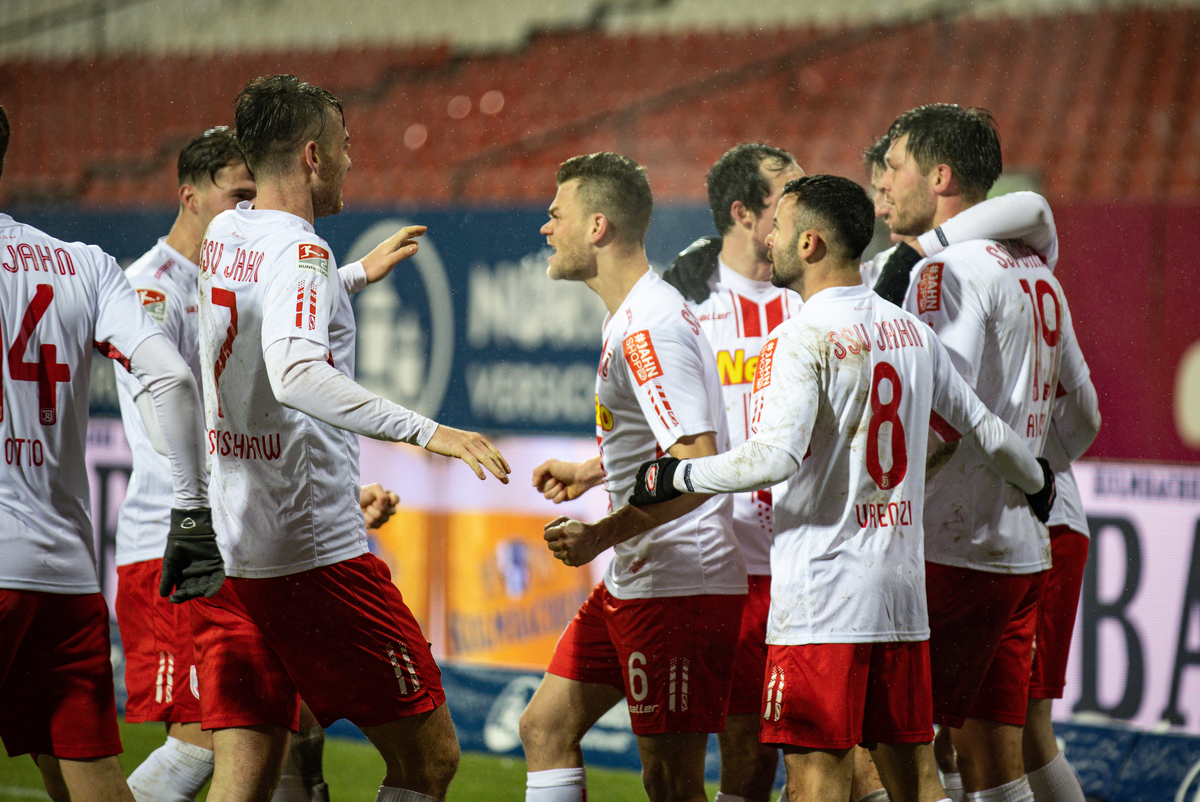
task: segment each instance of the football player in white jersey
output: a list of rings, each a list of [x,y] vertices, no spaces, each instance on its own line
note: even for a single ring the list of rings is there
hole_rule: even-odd
[[[989,412],[955,372],[948,355],[927,327],[862,284],[858,261],[873,232],[873,205],[859,186],[846,178],[819,175],[789,181],[778,204],[770,243],[774,283],[800,293],[805,303],[798,316],[782,324],[761,350],[755,378],[752,439],[727,454],[691,461],[665,457],[642,466],[632,502],[650,505],[685,493],[738,492],[785,483],[775,500],[776,532],[771,554],[773,583],[768,628],[768,675],[764,696],[762,741],[784,747],[789,798],[841,802],[850,794],[854,745],[873,742],[876,761],[892,799],[931,802],[945,798],[934,765],[922,536],[926,432],[932,411],[954,421],[990,467],[1031,494],[1044,514],[1054,483],[1012,431]]]
[[[170,531],[160,590],[178,602],[216,591],[224,576],[210,525],[202,451],[200,401],[191,371],[148,316],[115,261],[94,246],[60,241],[0,214],[0,351],[9,355],[0,371],[0,421],[7,456],[0,468],[0,735],[10,756],[33,753],[54,800],[133,800],[115,755],[120,752],[111,666],[107,608],[96,575],[89,484],[84,455],[88,416],[88,387],[93,349],[118,362],[148,387],[170,457],[173,492]],[[8,120],[0,107],[0,169],[9,138]],[[190,564],[186,578],[176,560]]]
[[[1051,560],[1047,528],[1023,515],[1011,492],[981,467],[972,451],[954,448],[954,427],[934,425],[944,443],[935,449],[949,461],[929,482],[927,497],[927,587],[929,600],[935,721],[950,727],[966,793],[978,801],[1032,799],[1021,756],[1037,605]],[[916,266],[904,305],[936,330],[960,373],[992,411],[1021,434],[1032,453],[1041,454],[1056,387],[1069,394],[1086,393],[1087,369],[1072,330],[1067,303],[1043,256],[1017,241],[972,240],[949,248]],[[986,111],[935,103],[905,113],[890,127],[887,169],[877,185],[892,207],[886,219],[893,232],[905,236],[925,235],[983,199],[1003,168],[995,120]],[[1076,457],[1091,439],[1067,445]]]
[[[124,648],[127,696],[126,722],[164,721],[168,739],[129,776],[129,784],[138,802],[194,798],[211,776],[213,765],[211,733],[201,729],[188,607],[174,606],[158,595],[162,557],[168,531],[171,498],[166,459],[149,394],[133,377],[114,363],[125,433],[133,454],[133,470],[118,520],[116,551],[118,590],[115,608]],[[232,130],[222,125],[199,134],[183,147],[177,161],[179,212],[169,233],[124,272],[149,314],[188,363],[199,386],[198,323],[198,263],[205,230],[217,214],[255,197],[255,185]],[[277,802],[328,796],[322,770],[323,732],[306,706],[301,706],[301,730],[294,737],[283,779],[273,798]],[[362,488],[368,528],[378,525],[392,505],[379,485]],[[339,270],[344,277],[360,266],[350,265]]]
[[[451,429],[370,393],[353,381],[355,325],[347,288],[327,244],[313,230],[315,218],[340,212],[342,182],[350,166],[347,131],[340,102],[331,94],[288,74],[254,79],[237,95],[236,120],[239,143],[257,183],[257,199],[215,217],[206,234],[200,262],[200,348],[214,519],[230,577],[219,595],[192,609],[204,728],[213,730],[215,765],[210,800],[265,799],[278,779],[289,732],[297,730],[301,695],[323,727],[341,717],[358,725],[383,755],[387,771],[376,799],[391,802],[443,799],[458,763],[458,744],[430,647],[382,562],[370,554],[357,491],[359,435],[409,443],[464,460],[481,480],[485,470],[507,482],[508,465],[482,435]],[[403,228],[365,259],[357,288],[416,252],[421,226]]]
[[[578,465],[552,459],[535,469],[532,483],[550,499],[570,499],[604,482],[612,513],[592,525],[562,517],[546,525],[545,538],[553,554],[568,565],[581,567],[611,545],[615,553],[605,575],[560,639],[546,674],[523,715],[520,728],[529,770],[526,795],[528,802],[582,802],[587,791],[580,740],[605,711],[624,698],[639,745],[644,786],[651,801],[704,801],[704,756],[708,733],[723,730],[741,617],[747,590],[745,564],[731,528],[729,499],[688,498],[648,512],[626,505],[638,464],[663,452],[682,457],[716,454],[728,446],[727,426],[715,359],[685,299],[650,268],[643,245],[653,206],[646,171],[629,158],[610,153],[596,153],[564,161],[557,174],[558,190],[542,233],[554,250],[547,272],[551,279],[580,281],[599,294],[608,309],[596,386],[597,434],[601,455]]]
[[[763,143],[741,143],[723,154],[708,171],[705,185],[718,237],[703,237],[684,250],[662,277],[686,297],[717,358],[732,448],[739,446],[749,435],[753,377],[758,353],[767,337],[780,323],[798,313],[802,301],[794,291],[773,285],[766,243],[776,203],[786,182],[804,174],[789,152]],[[778,749],[759,742],[763,677],[766,665],[766,628],[770,594],[770,546],[772,537],[771,488],[733,495],[733,527],[747,563],[749,594],[742,621],[725,731],[718,735],[721,753],[720,790],[714,802],[764,802],[770,798],[778,766]],[[861,751],[851,800],[875,802],[886,797],[867,752]]]

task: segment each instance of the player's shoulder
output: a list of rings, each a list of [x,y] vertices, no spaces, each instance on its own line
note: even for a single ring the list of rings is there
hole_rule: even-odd
[[[196,268],[183,256],[165,244],[162,239],[125,269],[125,274],[129,281],[136,287],[146,286],[161,289],[176,289],[176,285],[185,280],[189,280],[194,284]]]
[[[632,289],[625,303],[630,318],[629,322],[634,326],[645,325],[673,327],[677,325],[686,326],[684,313],[692,314],[684,297],[678,290],[651,270]]]

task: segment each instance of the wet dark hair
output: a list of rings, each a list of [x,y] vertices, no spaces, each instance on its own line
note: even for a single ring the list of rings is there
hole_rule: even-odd
[[[961,186],[964,195],[974,201],[982,201],[1003,171],[1000,139],[995,119],[989,110],[981,108],[966,108],[951,104],[931,104],[915,108],[899,116],[889,129],[888,136],[892,142],[907,134],[907,152],[912,155],[921,171],[926,174],[938,164],[948,165]]]
[[[762,167],[775,172],[782,171],[795,161],[792,155],[785,150],[762,143],[742,143],[730,149],[717,160],[708,171],[706,178],[709,204],[717,231],[724,236],[735,225],[730,211],[734,201],[741,201],[746,208],[757,214],[761,214],[771,191],[770,185],[760,172]]]
[[[847,178],[830,175],[812,175],[791,180],[785,186],[781,197],[794,194],[797,198],[796,223],[797,232],[812,229],[820,231],[830,248],[857,267],[863,252],[872,240],[874,232],[874,204],[859,184]]]
[[[0,177],[2,177],[3,171],[3,164],[10,137],[11,129],[6,113],[2,105],[0,105]]]
[[[211,182],[215,183],[217,173],[225,167],[243,163],[245,159],[233,130],[225,126],[219,126],[207,130],[191,139],[180,152],[177,164],[179,185],[190,184],[194,185],[206,177]]]
[[[572,180],[579,180],[580,196],[586,214],[602,213],[613,226],[618,240],[643,245],[652,216],[653,199],[645,168],[629,157],[610,152],[599,152],[574,157],[562,163],[557,171],[556,180],[559,185]]]
[[[344,122],[344,113],[339,100],[328,91],[301,81],[294,75],[275,75],[256,78],[247,84],[237,96],[235,118],[238,141],[250,171],[256,175],[275,173],[283,169],[297,146],[306,141],[323,141],[332,111]]]

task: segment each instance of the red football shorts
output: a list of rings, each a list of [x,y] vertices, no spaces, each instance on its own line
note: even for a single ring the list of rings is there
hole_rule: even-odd
[[[929,650],[927,641],[910,642],[769,645],[760,741],[765,744],[836,750],[847,749],[861,743],[925,743],[933,740]]]
[[[126,663],[125,675],[128,694],[125,717],[129,723],[152,721],[187,723],[201,721],[189,610],[187,604],[174,604],[158,593],[161,574],[162,560],[152,560],[117,567],[118,587],[115,607]]]
[[[391,579],[387,565],[370,553],[329,566],[282,577],[258,579],[228,578],[216,597],[189,602],[198,661],[203,728],[207,729],[272,724],[297,729],[301,695],[324,728],[342,717],[361,727],[376,726],[435,709],[445,701],[438,668],[422,632]]]
[[[1050,533],[1053,565],[1048,574],[1039,609],[1029,695],[1031,699],[1062,698],[1069,654],[1089,545],[1089,538],[1063,525],[1050,527]]]
[[[934,722],[960,728],[967,717],[1023,727],[1025,721],[1038,605],[1047,573],[1001,574],[926,562],[926,583],[931,634],[929,643],[932,673]]]
[[[116,755],[123,752],[118,731],[112,668],[107,606],[101,593],[73,595],[6,589],[0,589],[0,736],[10,757],[27,753],[51,755],[63,759],[82,760]]]
[[[547,671],[552,674],[576,681],[611,685],[624,690],[634,732],[639,735],[691,732],[719,732],[724,730],[744,595],[705,595],[621,600],[612,596],[602,582],[596,586],[560,638]]]
[[[770,603],[771,575],[752,575],[748,577],[749,593],[742,615],[741,627],[733,671],[733,680],[728,711],[728,715],[758,714],[762,707],[762,691],[767,662],[766,627]]]

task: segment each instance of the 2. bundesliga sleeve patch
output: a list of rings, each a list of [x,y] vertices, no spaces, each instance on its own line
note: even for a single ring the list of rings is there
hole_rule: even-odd
[[[923,268],[918,279],[917,290],[918,314],[940,311],[941,305],[942,277],[944,262],[933,262]]]
[[[328,278],[330,255],[328,249],[312,243],[300,243],[298,247],[297,268],[318,274],[323,278]]]
[[[757,393],[770,384],[773,361],[773,355],[778,342],[778,338],[771,338],[761,349],[756,366],[754,375],[753,392]]]
[[[160,325],[166,321],[168,313],[168,294],[156,289],[146,288],[137,288],[138,297],[149,316]]]
[[[663,375],[663,373],[648,331],[639,331],[625,338],[623,342],[624,354],[629,365],[639,386],[644,385],[649,381]]]

